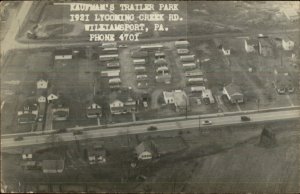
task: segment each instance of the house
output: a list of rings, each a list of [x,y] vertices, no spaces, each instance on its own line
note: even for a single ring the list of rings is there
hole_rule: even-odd
[[[207,99],[211,105],[212,104],[215,103],[214,97],[213,96],[211,90],[207,89],[206,89],[202,91],[202,98],[203,100]]]
[[[244,40],[245,45],[245,49],[247,53],[255,52],[256,50],[256,46],[257,48],[258,44],[257,40],[253,39],[246,39],[248,40]]]
[[[135,148],[135,155],[136,153],[138,159],[141,160],[147,160],[168,154],[177,152],[187,148],[187,146],[184,141],[181,137],[161,137],[159,138],[149,139],[142,142],[137,146]]]
[[[87,103],[86,110],[86,116],[89,118],[96,118],[101,116],[102,114],[102,110],[101,106],[92,101],[91,101]]]
[[[47,89],[48,87],[48,81],[41,79],[37,81],[37,89]]]
[[[145,142],[141,142],[138,146],[135,147],[135,152],[137,156],[138,159],[141,160],[149,160],[153,158],[154,152],[153,154],[154,150],[153,149],[150,141],[143,141]]]
[[[22,104],[17,113],[18,115],[18,123],[34,123],[36,121],[38,114],[38,103],[34,100],[27,100]]]
[[[240,89],[236,84],[232,83],[230,83],[230,84],[224,87],[223,90],[223,94],[227,96],[227,97],[231,103],[243,103],[244,101],[244,96]]]
[[[176,109],[176,111],[186,110],[189,104],[189,100],[188,97],[184,91],[180,90],[175,90],[171,92],[164,91],[163,94],[164,100],[166,104],[174,104]]]
[[[41,95],[41,97],[40,95],[37,99],[38,103],[46,103],[46,97]]]
[[[63,48],[61,49],[56,49],[54,52],[54,59],[57,60],[68,60],[72,59],[73,55],[72,54],[72,50],[70,49]]]
[[[280,37],[275,38],[280,41],[282,48],[287,51],[293,50],[293,49],[295,45],[294,41],[293,41],[287,36],[284,36]]]
[[[135,112],[136,110],[136,101],[131,90],[120,90],[120,91],[112,93],[111,92],[110,99],[110,104],[109,102],[111,114],[118,114]]]
[[[269,41],[265,38],[260,38],[258,42],[259,54],[263,56],[272,56],[273,54],[273,48]]]
[[[168,61],[167,63],[166,59],[160,58],[159,59],[155,59],[154,64],[157,66],[167,66],[168,65]]]
[[[51,103],[55,101],[56,100],[58,100],[58,95],[57,95],[54,93],[49,93],[49,96],[48,94],[47,99],[48,103]]]
[[[22,153],[22,159],[25,160],[31,160],[33,157],[33,153],[31,149],[27,148],[25,148]]]
[[[106,151],[103,147],[102,145],[98,146],[96,145],[92,145],[94,146],[89,146],[86,148],[87,154],[87,156],[89,164],[101,164],[106,163]]]
[[[42,163],[42,169],[43,173],[62,173],[64,169],[64,164],[65,166],[64,160],[60,159],[56,160],[43,160]]]
[[[58,121],[63,121],[68,119],[69,113],[69,108],[67,99],[61,98],[59,99],[53,103],[52,109],[53,119],[53,120]]]
[[[156,69],[156,73],[160,75],[169,74],[169,68],[166,66],[161,66]]]
[[[275,88],[278,93],[278,94],[293,93],[295,89],[293,83],[292,84],[292,79],[290,75],[285,69],[281,68],[279,70],[279,68],[274,70],[274,84]]]

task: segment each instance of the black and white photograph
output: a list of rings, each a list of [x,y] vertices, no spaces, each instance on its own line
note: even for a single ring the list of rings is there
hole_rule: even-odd
[[[1,112],[1,193],[160,193],[164,194],[181,193],[209,194],[222,193],[253,194],[300,193],[300,1],[264,1],[112,0],[45,0],[37,1],[7,0],[0,2],[0,28],[1,92],[0,96]]]

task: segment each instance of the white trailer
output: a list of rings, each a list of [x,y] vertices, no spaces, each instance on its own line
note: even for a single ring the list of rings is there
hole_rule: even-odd
[[[102,43],[102,48],[112,48],[117,47],[117,43],[115,42],[105,42],[107,43]]]
[[[189,71],[185,72],[185,76],[188,77],[202,77],[203,76],[203,72],[199,70],[197,71]]]
[[[175,41],[175,47],[178,48],[185,48],[189,46],[191,44],[187,41]]]
[[[134,65],[145,65],[146,64],[146,60],[144,59],[134,59],[133,62]]]
[[[186,70],[191,70],[196,68],[196,64],[194,63],[186,63],[182,64],[182,65],[185,71]]]
[[[194,62],[195,58],[195,55],[183,55],[181,56],[180,57],[180,61],[183,62]]]
[[[146,51],[151,50],[155,50],[162,49],[165,47],[163,45],[159,44],[152,44],[150,45],[144,45],[140,46],[140,49],[143,50],[148,50]]]
[[[201,92],[205,90],[205,86],[195,86],[191,87],[191,92]]]
[[[183,48],[179,49],[177,49],[177,54],[180,55],[184,55],[189,54],[189,49]]]
[[[146,72],[146,68],[143,66],[137,66],[139,67],[135,67],[135,71],[138,73],[142,73]]]
[[[109,84],[120,84],[121,83],[121,79],[119,78],[111,78],[113,79],[109,79]]]
[[[100,55],[99,58],[100,61],[109,61],[118,60],[119,59],[119,55],[117,54],[109,54],[107,55]]]
[[[101,76],[104,77],[119,77],[120,75],[120,70],[104,70],[106,71],[101,71]]]

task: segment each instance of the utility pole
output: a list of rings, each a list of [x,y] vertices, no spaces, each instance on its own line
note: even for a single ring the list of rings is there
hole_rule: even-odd
[[[260,101],[259,97],[258,99],[257,97],[257,109],[259,112]]]
[[[185,98],[185,107],[186,111],[185,109],[186,115],[185,113],[186,120],[188,116],[188,107],[187,102],[188,104],[187,95]]]

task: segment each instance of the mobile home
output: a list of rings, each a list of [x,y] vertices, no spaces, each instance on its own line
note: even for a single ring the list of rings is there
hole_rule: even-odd
[[[118,54],[111,54],[107,55],[100,55],[99,58],[100,61],[107,61],[118,60],[119,58]]]
[[[194,63],[186,63],[182,64],[182,65],[185,71],[186,70],[191,70],[196,68],[196,64]]]
[[[133,62],[134,65],[145,65],[146,64],[146,60],[144,59],[134,59]]]
[[[183,62],[194,62],[195,58],[195,56],[193,55],[182,55],[184,56],[180,56],[180,61]]]
[[[191,44],[187,41],[175,41],[175,47],[178,48],[185,48],[189,46]]]

